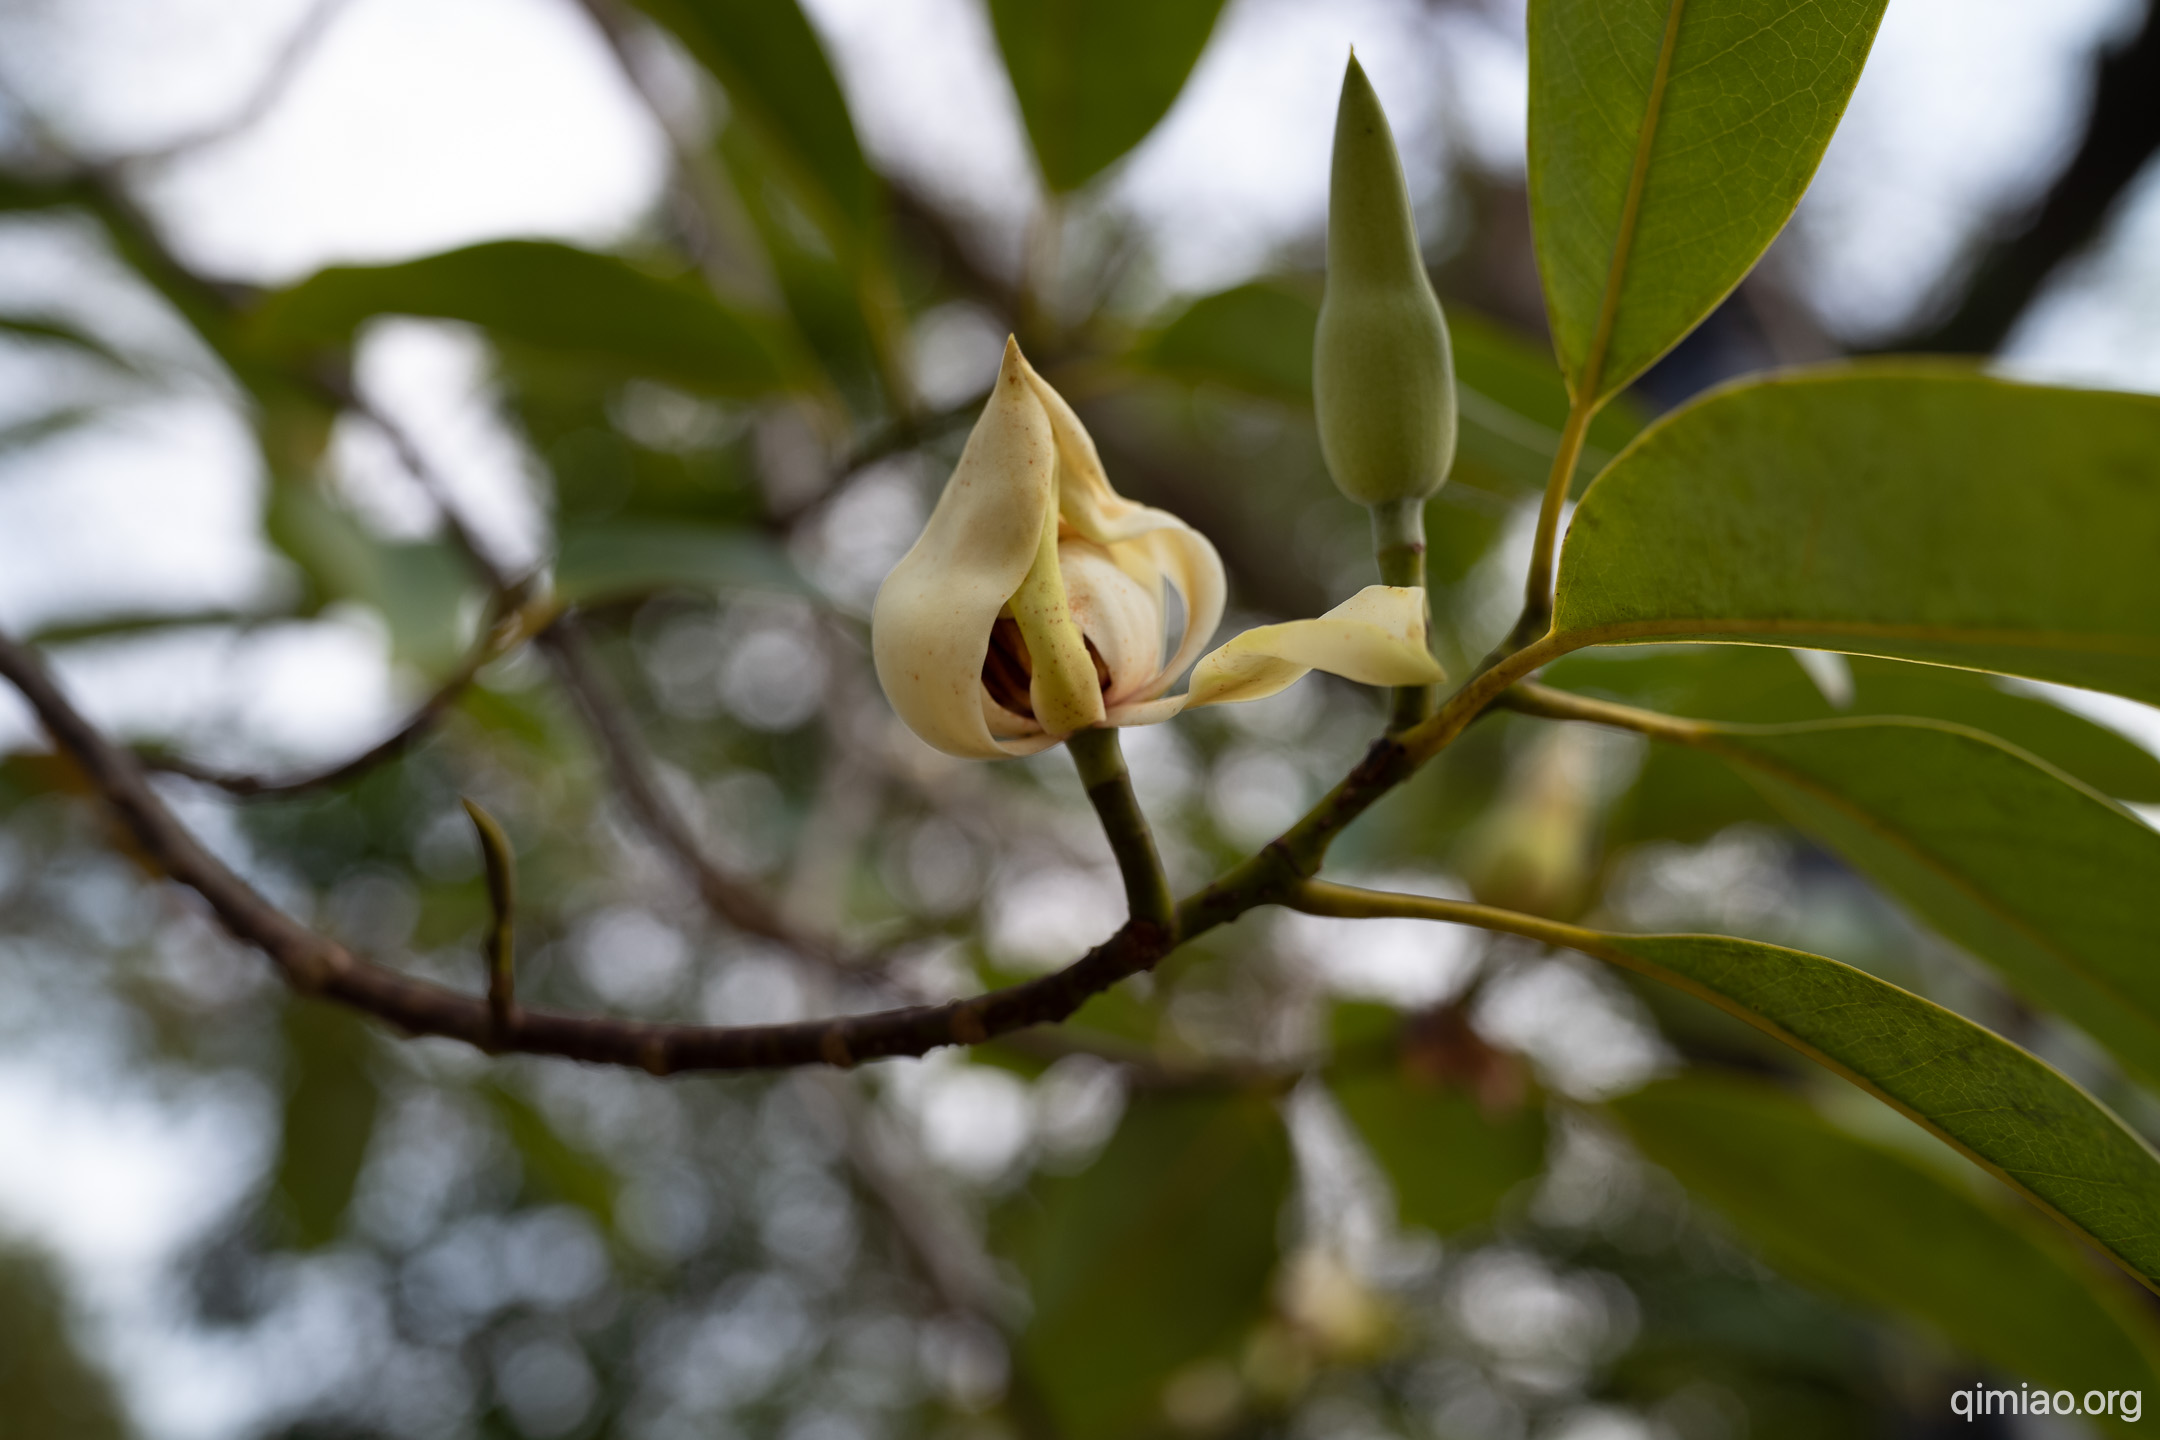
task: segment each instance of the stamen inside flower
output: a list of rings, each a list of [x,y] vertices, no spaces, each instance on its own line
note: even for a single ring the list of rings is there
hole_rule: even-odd
[[[1018,622],[1009,615],[1001,615],[994,623],[981,674],[982,684],[994,702],[1007,711],[1028,719],[1034,719],[1030,688],[1033,674],[1033,664]],[[1106,693],[1111,685],[1111,673],[1094,641],[1083,633],[1083,641],[1094,668],[1098,684]]]

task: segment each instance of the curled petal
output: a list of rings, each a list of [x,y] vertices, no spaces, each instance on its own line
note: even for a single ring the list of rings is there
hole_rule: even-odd
[[[1219,555],[1206,538],[1180,521],[1176,526],[1154,530],[1118,549],[1143,555],[1159,576],[1178,591],[1184,610],[1183,631],[1155,680],[1134,698],[1154,699],[1176,681],[1210,642],[1220,624],[1226,601],[1226,579]]]
[[[1445,676],[1429,652],[1426,637],[1426,595],[1421,588],[1374,585],[1317,618],[1258,627],[1242,633],[1200,661],[1185,699],[1188,707],[1253,700],[1277,693],[1316,668],[1368,685],[1387,686],[1434,684]]]
[[[1163,621],[1159,582],[1149,586],[1134,579],[1105,548],[1077,538],[1060,542],[1057,552],[1067,588],[1072,615],[1109,675],[1101,697],[1112,706],[1138,695],[1156,682],[1162,667]]]
[[[1032,569],[1055,507],[1056,448],[1050,421],[1016,346],[1009,344],[996,388],[922,534],[881,586],[872,615],[873,653],[881,686],[904,721],[927,742],[951,754],[985,759],[1027,752],[995,737],[985,719],[981,675],[994,624]]]

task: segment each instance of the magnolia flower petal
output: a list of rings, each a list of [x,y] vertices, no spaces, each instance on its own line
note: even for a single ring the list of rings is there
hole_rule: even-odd
[[[1058,552],[1073,617],[1110,676],[1102,698],[1111,706],[1141,694],[1158,681],[1162,666],[1164,636],[1160,581],[1147,587],[1136,581],[1107,549],[1077,538],[1060,542]]]
[[[1422,588],[1375,585],[1317,618],[1258,627],[1244,632],[1200,661],[1185,699],[1188,707],[1261,699],[1282,690],[1315,668],[1372,686],[1400,686],[1437,683],[1445,674],[1429,652],[1426,639],[1426,599]]]
[[[1055,508],[1055,441],[1050,422],[1016,346],[1009,343],[998,382],[922,534],[880,587],[872,617],[873,654],[880,684],[903,720],[924,740],[947,753],[984,759],[1022,752],[993,735],[984,718],[981,674],[994,624],[1035,563],[1044,529]]]
[[[1177,589],[1184,609],[1184,630],[1156,679],[1137,698],[1153,698],[1174,683],[1211,641],[1220,624],[1226,601],[1226,581],[1222,563],[1211,542],[1181,522],[1174,528],[1160,529],[1116,549],[1143,553],[1162,578]]]

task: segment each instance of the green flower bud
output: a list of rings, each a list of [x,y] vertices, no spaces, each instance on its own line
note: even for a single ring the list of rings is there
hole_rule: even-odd
[[[1446,480],[1456,447],[1457,417],[1450,345],[1445,320],[1423,265],[1402,166],[1381,104],[1353,54],[1346,70],[1334,137],[1328,226],[1326,287],[1314,347],[1314,394],[1324,458],[1337,486],[1352,500],[1368,506],[1425,498]]]

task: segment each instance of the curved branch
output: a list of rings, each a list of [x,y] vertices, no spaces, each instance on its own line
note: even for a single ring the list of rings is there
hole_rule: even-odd
[[[453,708],[475,681],[480,670],[530,637],[541,615],[551,619],[555,608],[551,605],[522,608],[491,629],[457,669],[411,713],[404,724],[366,751],[334,765],[281,778],[271,778],[209,766],[177,756],[137,754],[143,767],[207,784],[243,799],[290,795],[333,786],[356,777],[402,754],[430,731]]]
[[[519,1008],[503,1031],[485,998],[410,977],[362,959],[279,910],[192,835],[151,788],[139,761],[93,726],[56,686],[33,651],[0,633],[0,672],[22,692],[52,737],[114,809],[142,850],[173,879],[200,893],[232,935],[261,949],[296,990],[352,1005],[413,1034],[443,1035],[487,1049],[533,1053],[643,1068],[654,1073],[782,1067],[818,1063],[847,1066],[872,1058],[919,1055],[948,1044],[977,1044],[996,1035],[1064,1019],[1092,995],[1158,962],[1171,946],[1163,927],[1132,922],[1063,971],[970,999],[789,1024],[728,1027],[656,1023]]]

